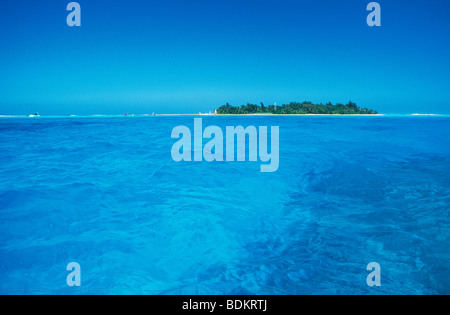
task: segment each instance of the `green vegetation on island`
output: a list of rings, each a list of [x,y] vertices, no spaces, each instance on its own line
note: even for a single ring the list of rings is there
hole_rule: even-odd
[[[343,104],[338,104],[334,105],[330,103],[324,104],[314,104],[310,102],[296,103],[298,102],[292,102],[289,104],[285,104],[281,106],[273,105],[265,106],[262,102],[260,106],[253,104],[241,105],[240,107],[236,106],[232,106],[228,103],[218,108],[216,113],[220,115],[238,115],[261,114],[295,115],[320,114],[353,115],[357,114],[362,115],[369,115],[378,114],[377,111],[370,109],[358,107],[355,103],[351,102],[345,105]]]

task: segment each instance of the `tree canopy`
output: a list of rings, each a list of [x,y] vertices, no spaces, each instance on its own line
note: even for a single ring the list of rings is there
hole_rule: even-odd
[[[279,106],[273,105],[265,106],[262,102],[259,106],[257,105],[248,103],[247,105],[235,106],[228,104],[222,106],[217,109],[217,114],[227,115],[225,114],[234,115],[257,114],[277,114],[281,115],[286,114],[286,115],[293,114],[340,114],[344,115],[361,114],[365,114],[369,115],[378,113],[377,111],[370,109],[358,107],[356,104],[350,101],[347,105],[339,104],[334,105],[330,103],[324,104],[314,104],[310,102],[302,102],[304,103],[293,102]]]

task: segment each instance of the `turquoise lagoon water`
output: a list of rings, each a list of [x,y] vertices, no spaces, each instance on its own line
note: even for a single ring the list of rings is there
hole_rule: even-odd
[[[0,119],[0,294],[450,294],[450,117],[269,117],[203,117],[203,125],[234,126],[280,126],[280,167],[277,173],[260,173],[260,163],[174,163],[171,158],[171,131],[175,126],[185,125],[193,129],[193,117],[176,117],[6,118]],[[382,287],[368,288],[366,265],[377,261],[382,267]],[[82,287],[68,288],[66,265],[73,261],[81,265]]]

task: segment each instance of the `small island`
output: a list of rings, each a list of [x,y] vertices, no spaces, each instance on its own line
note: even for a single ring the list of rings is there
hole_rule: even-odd
[[[374,115],[379,113],[373,109],[361,108],[351,101],[347,104],[339,104],[333,105],[332,103],[322,104],[314,104],[310,102],[305,102],[301,103],[293,102],[281,106],[273,105],[265,106],[262,102],[260,105],[250,104],[238,106],[232,106],[228,103],[220,107],[216,110],[216,114],[221,115],[272,115],[270,114],[277,115]]]

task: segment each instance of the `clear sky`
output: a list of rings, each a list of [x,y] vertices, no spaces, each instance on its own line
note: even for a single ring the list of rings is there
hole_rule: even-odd
[[[368,0],[318,0],[312,1],[284,0],[78,0],[82,10],[82,27],[69,28],[66,23],[68,0],[1,0],[0,5],[0,114],[29,114],[37,111],[45,115],[57,114],[182,113],[206,112],[226,103],[237,105],[249,102],[270,104],[309,100],[315,102],[355,102],[360,106],[373,108],[383,113],[450,113],[450,0],[379,0],[382,10],[382,27],[370,28],[366,23]]]

